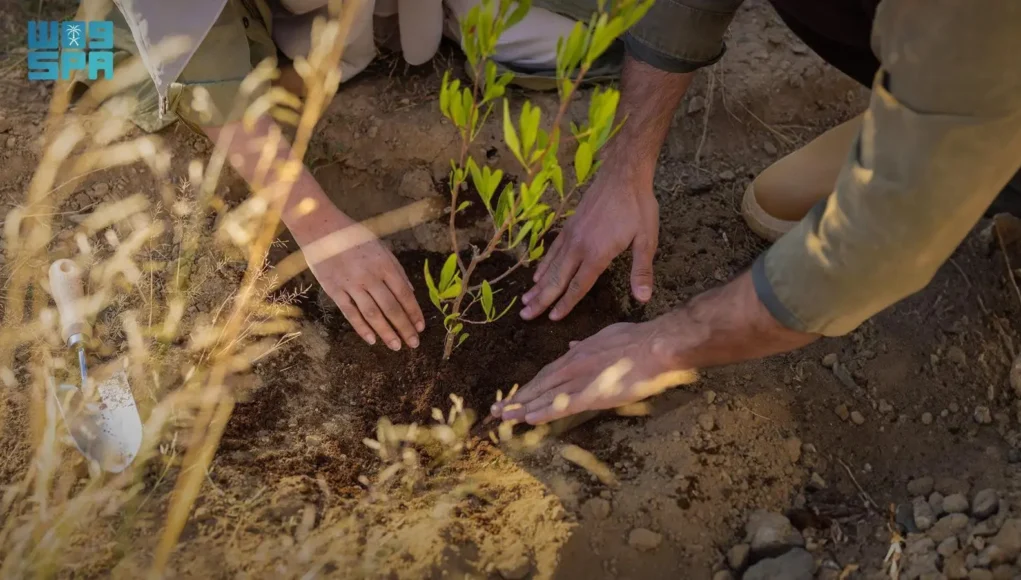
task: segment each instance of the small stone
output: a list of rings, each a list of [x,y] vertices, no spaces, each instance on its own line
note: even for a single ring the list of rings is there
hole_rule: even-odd
[[[928,530],[927,535],[934,540],[937,544],[949,537],[954,536],[966,528],[968,524],[968,517],[964,514],[957,513],[945,516],[941,518]]]
[[[863,415],[859,411],[855,410],[856,411],[851,412],[850,417],[853,423],[857,425],[861,425],[865,423],[865,419]]]
[[[398,194],[408,199],[419,200],[438,195],[432,179],[431,173],[427,170],[423,168],[416,168],[405,172],[398,187]]]
[[[693,96],[690,100],[687,110],[688,115],[697,113],[701,111],[705,108],[705,99],[700,96]]]
[[[967,498],[964,494],[957,493],[945,497],[943,501],[943,509],[947,514],[962,513],[967,513],[970,506]]]
[[[582,506],[581,510],[584,517],[588,519],[599,520],[604,520],[609,517],[611,510],[611,503],[605,499],[598,497],[593,497],[585,502]]]
[[[713,390],[709,390],[705,392],[705,396],[707,404],[712,404],[716,401],[717,397],[717,393]]]
[[[849,420],[850,412],[845,404],[840,404],[835,408],[835,412],[839,418],[843,421]]]
[[[808,53],[808,48],[806,45],[798,43],[793,43],[790,47],[790,49],[794,54],[803,55]]]
[[[890,413],[894,411],[894,407],[888,402],[884,399],[880,399],[878,405],[878,409],[880,413],[885,414]]]
[[[804,539],[800,532],[794,528],[790,521],[783,515],[763,510],[758,510],[751,514],[745,528],[747,541],[750,545],[752,555],[757,558],[766,558],[778,556],[792,548],[804,546]]]
[[[950,361],[959,366],[965,366],[967,361],[967,357],[961,348],[955,345],[948,348],[947,357]]]
[[[813,556],[805,550],[800,548],[795,548],[780,557],[765,559],[755,564],[743,575],[742,580],[813,580],[815,564]]]
[[[925,425],[931,425],[933,421],[933,416],[930,412],[926,412],[922,414],[921,418],[921,422]]]
[[[827,353],[822,359],[822,365],[828,368],[832,368],[838,361],[838,357],[836,353]]]
[[[827,488],[827,483],[823,477],[816,472],[812,472],[809,482],[807,485],[808,488],[815,491],[822,490]]]
[[[1021,552],[1021,520],[1014,519],[1006,521],[1002,528],[990,541],[988,546],[979,556],[979,565],[995,565],[1014,561]]]
[[[104,197],[109,194],[110,189],[109,184],[101,182],[96,184],[93,188],[92,195],[98,198]],[[102,199],[97,199],[97,201],[102,201]]]
[[[993,575],[991,571],[980,568],[974,568],[969,571],[968,580],[993,580]]]
[[[736,177],[735,173],[729,170],[725,170],[718,174],[719,179],[724,182],[728,182],[733,181]]]
[[[928,497],[928,502],[932,508],[935,515],[939,517],[946,513],[943,507],[944,496],[938,492],[934,492]]]
[[[949,557],[959,550],[959,542],[957,536],[952,536],[943,540],[938,546],[936,551],[945,558]]]
[[[999,499],[998,492],[994,489],[985,489],[978,492],[975,496],[972,508],[972,514],[979,519],[985,519],[995,514],[999,508]]]
[[[735,580],[734,575],[728,570],[722,570],[717,572],[713,575],[712,580]]]
[[[985,406],[976,406],[973,416],[975,422],[984,425],[992,423],[992,416],[989,408]]]
[[[955,402],[951,402],[948,406],[948,410],[949,409],[951,413],[955,413],[959,412],[960,408],[959,404]]]
[[[910,504],[905,503],[898,505],[895,514],[895,521],[900,527],[903,533],[909,534],[912,533],[918,533],[919,531],[914,521],[913,512],[913,506]]]
[[[1010,448],[1007,454],[1007,459],[1008,463],[1013,464],[1021,463],[1021,449]]]
[[[966,495],[969,493],[970,485],[966,482],[956,478],[950,477],[946,477],[938,480],[934,483],[934,488],[945,496],[949,496],[958,493]]]
[[[949,413],[949,410],[947,409],[943,409],[940,413],[940,417],[944,418],[948,417]]]
[[[532,568],[532,562],[525,552],[522,550],[508,554],[504,554],[496,564],[495,568],[502,578],[506,580],[522,580],[530,575]]]
[[[778,151],[775,145],[771,141],[767,141],[763,143],[763,148],[766,154],[771,155],[777,155]]]
[[[727,556],[728,565],[734,570],[740,572],[747,566],[751,548],[749,544],[742,543],[734,546],[728,551]]]
[[[630,546],[640,551],[649,551],[658,547],[662,541],[662,535],[644,528],[636,528],[629,533],[628,542]]]
[[[811,443],[805,443],[802,448],[803,453],[810,454],[817,453],[817,449],[815,445]]]
[[[787,439],[784,443],[784,448],[791,462],[796,463],[800,460],[802,452],[802,443],[800,439],[794,437]]]
[[[1005,564],[994,567],[992,571],[993,580],[1011,580],[1016,577],[1015,570],[1012,566]]]
[[[948,580],[963,580],[967,578],[968,572],[965,560],[963,553],[957,553],[945,558],[943,565],[943,573]]]
[[[712,431],[715,426],[715,419],[711,414],[707,413],[703,413],[698,416],[697,420],[699,425],[703,430],[708,431]]]
[[[992,519],[988,519],[977,523],[971,531],[972,536],[988,537],[996,535],[1000,528],[1000,523],[996,521],[997,517]]]
[[[0,118],[0,133],[5,133],[10,130],[11,126],[11,122],[4,118]]]
[[[935,521],[935,515],[927,500],[918,497],[913,503],[913,515],[915,524],[920,531],[925,531],[932,527]]]
[[[907,489],[910,495],[914,497],[919,496],[928,496],[933,491],[934,479],[928,476],[922,476],[924,477],[915,478],[908,482]]]

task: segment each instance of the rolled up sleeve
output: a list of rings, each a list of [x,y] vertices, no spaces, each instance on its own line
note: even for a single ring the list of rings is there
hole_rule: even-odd
[[[625,46],[631,56],[660,70],[678,73],[691,72],[714,63],[722,57],[725,51],[724,34],[743,0],[657,0],[643,19],[633,26],[624,37]]]
[[[759,298],[778,321],[791,329],[831,336],[848,333],[876,313],[926,286],[1021,165],[1021,70],[1016,60],[1021,51],[1021,3],[998,0],[883,0],[873,28],[873,46],[882,63],[860,133],[839,176],[834,193],[814,208],[800,223],[757,260],[751,272]]]

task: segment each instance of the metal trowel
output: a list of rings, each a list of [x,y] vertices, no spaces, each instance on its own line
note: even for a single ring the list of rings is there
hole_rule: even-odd
[[[107,472],[120,473],[129,465],[138,453],[142,441],[143,429],[137,406],[128,383],[126,370],[122,367],[108,376],[90,380],[86,360],[86,347],[92,331],[85,317],[85,303],[80,268],[71,260],[63,259],[52,263],[49,272],[50,289],[59,313],[61,335],[68,348],[76,352],[81,380],[80,386],[62,384],[54,393],[61,414],[75,445],[83,455]]]

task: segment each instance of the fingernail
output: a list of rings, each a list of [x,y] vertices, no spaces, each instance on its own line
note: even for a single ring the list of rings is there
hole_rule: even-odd
[[[499,414],[500,405],[498,404],[493,404],[490,409],[491,415],[496,416],[500,415]]]
[[[530,301],[532,298],[532,294],[533,293],[529,292],[525,294],[524,294],[521,299],[522,303],[527,305]]]
[[[532,315],[532,310],[529,306],[525,308],[520,311],[520,315],[522,318],[527,320],[532,318],[533,314]]]
[[[376,341],[376,337],[375,336],[370,334],[365,334],[367,335],[363,335],[363,339],[370,345],[375,345]]]
[[[563,316],[562,312],[558,309],[555,308],[550,314],[549,316],[550,320],[555,321],[559,321]]]
[[[388,343],[388,345],[391,349],[395,351],[399,351],[401,347],[401,341],[396,339]]]
[[[647,286],[643,286],[635,288],[635,295],[638,300],[643,301],[648,301],[651,297],[651,288]]]
[[[424,321],[420,321],[416,323],[416,330],[422,333],[425,329],[425,325]]]
[[[418,348],[418,347],[420,343],[418,338],[416,337],[412,337],[412,338],[408,340],[408,343],[411,348]]]

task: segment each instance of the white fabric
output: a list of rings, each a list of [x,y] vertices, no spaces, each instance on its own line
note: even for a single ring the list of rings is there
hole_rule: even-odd
[[[568,37],[575,25],[576,21],[547,10],[533,6],[523,20],[503,33],[498,40],[494,60],[503,64],[519,67],[539,69],[555,67],[557,42],[560,37]],[[454,40],[460,41],[460,21],[481,0],[443,0],[448,10],[446,34]]]
[[[328,19],[327,0],[288,0],[278,5],[271,3],[273,12],[272,35],[274,42],[283,53],[292,59],[309,54],[314,23],[317,18]],[[377,53],[373,35],[372,21],[374,5],[373,0],[364,0],[362,13],[355,16],[350,35],[346,40],[341,66],[341,80],[345,82],[364,70],[372,61]],[[290,12],[287,3],[301,4],[298,8],[306,10],[303,14]]]

